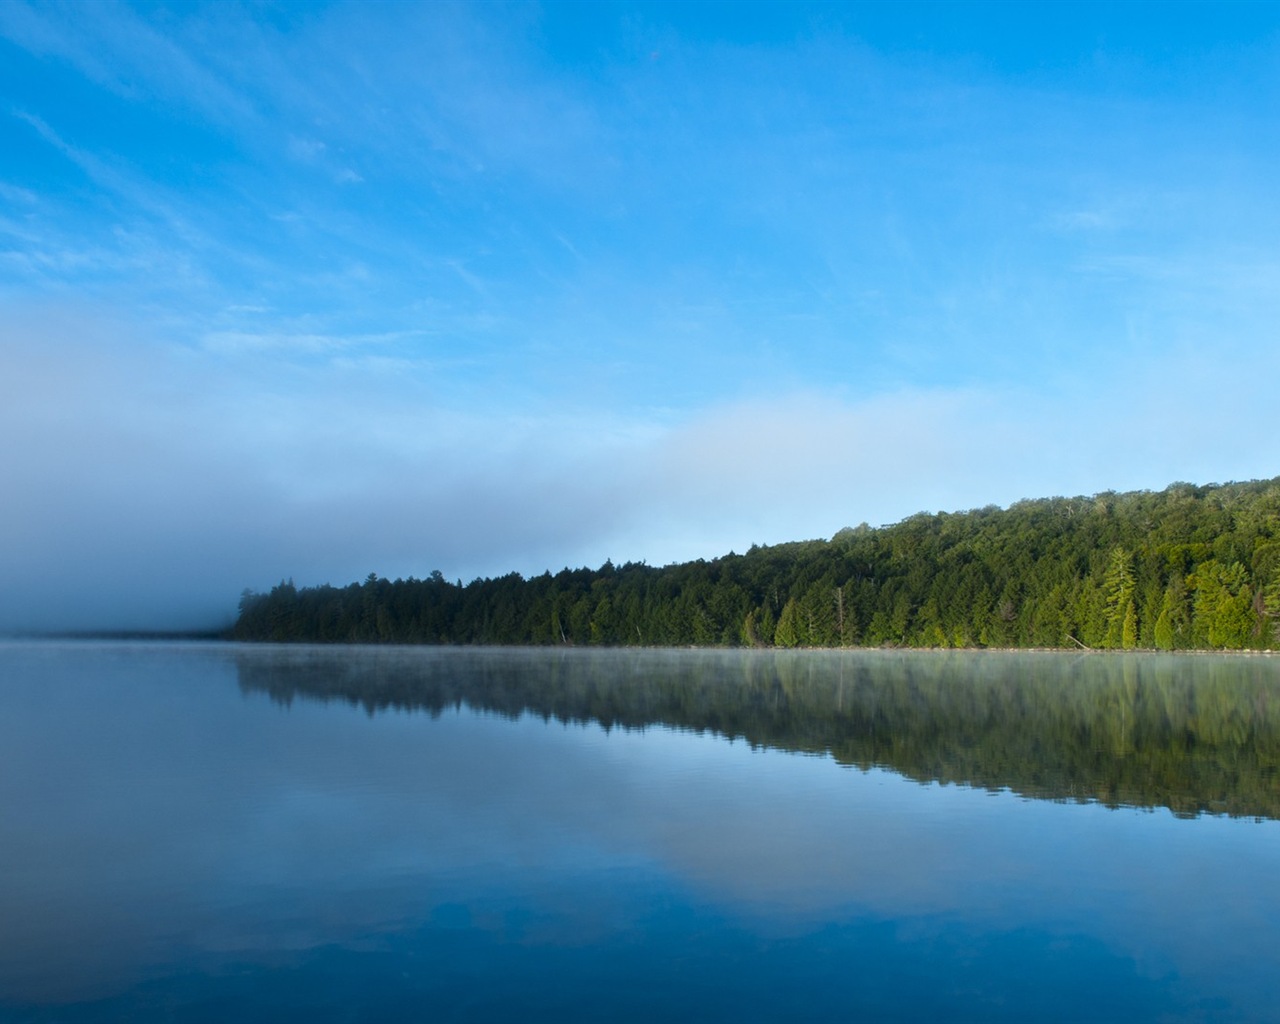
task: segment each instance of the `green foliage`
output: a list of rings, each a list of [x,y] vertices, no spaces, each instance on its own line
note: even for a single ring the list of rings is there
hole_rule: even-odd
[[[1130,651],[1138,646],[1138,623],[1134,601],[1130,598],[1127,602],[1123,619],[1121,647]]]
[[[774,644],[779,647],[793,648],[799,645],[800,641],[799,615],[795,599],[791,598],[786,603],[779,618],[774,637]]]
[[[842,530],[832,539],[752,548],[748,553],[657,568],[635,563],[569,570],[524,580],[519,574],[454,584],[435,571],[425,580],[385,580],[371,573],[361,584],[299,588],[285,581],[266,594],[243,593],[233,637],[245,640],[378,643],[699,646],[1103,647],[1121,649],[1262,648],[1274,642],[1280,611],[1280,478],[1269,481],[1201,487],[1178,483],[1164,491],[1035,500],[953,514],[920,514],[889,527]]]
[[[1248,572],[1238,561],[1225,565],[1212,558],[1200,566],[1192,579],[1196,590],[1195,605],[1197,636],[1202,638],[1209,647],[1238,649],[1248,646],[1249,636],[1257,630],[1253,605],[1253,592],[1248,582]]]
[[[1157,649],[1164,651],[1172,651],[1175,646],[1175,638],[1168,606],[1163,606],[1161,610],[1155,626],[1154,642]]]
[[[1136,647],[1136,618],[1134,624],[1132,642],[1125,642],[1125,628],[1128,616],[1134,614],[1133,599],[1135,584],[1131,554],[1122,547],[1117,546],[1112,550],[1103,586],[1106,611],[1106,633],[1103,646],[1110,648],[1124,647],[1129,648]]]

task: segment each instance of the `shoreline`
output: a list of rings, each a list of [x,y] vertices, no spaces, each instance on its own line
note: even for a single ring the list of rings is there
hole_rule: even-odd
[[[249,640],[230,637],[223,631],[86,630],[61,632],[0,634],[1,643],[202,643],[219,646],[299,648],[308,647],[331,649],[343,648],[421,650],[600,651],[705,651],[788,654],[822,654],[867,652],[913,654],[1058,654],[1114,656],[1132,655],[1153,656],[1239,656],[1276,657],[1280,649],[1193,649],[1163,650],[1155,648],[1013,647],[918,647],[887,645],[873,646],[806,647],[690,645],[460,644],[355,642],[329,642],[304,639],[288,640]]]

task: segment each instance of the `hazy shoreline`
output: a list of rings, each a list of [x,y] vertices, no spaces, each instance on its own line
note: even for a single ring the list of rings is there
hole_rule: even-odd
[[[1062,654],[1116,656],[1229,656],[1276,657],[1280,651],[1269,649],[1206,649],[1162,650],[1154,648],[1118,649],[1038,646],[1034,647],[916,647],[887,645],[877,646],[804,647],[790,648],[761,646],[600,644],[596,645],[559,644],[555,645],[426,643],[359,641],[271,640],[239,639],[226,635],[226,631],[102,631],[0,633],[0,642],[202,643],[220,646],[340,649],[351,648],[374,650],[437,650],[578,651],[589,652],[612,651],[691,651],[730,652],[802,656],[808,654],[859,653],[864,652],[930,655],[961,654]]]

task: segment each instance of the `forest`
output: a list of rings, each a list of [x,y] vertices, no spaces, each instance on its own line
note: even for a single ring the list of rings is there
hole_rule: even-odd
[[[301,587],[285,580],[265,594],[244,591],[231,638],[245,641],[493,645],[1006,648],[1209,650],[1272,649],[1280,615],[1280,479],[1216,485],[1174,484],[1164,490],[1039,499],[954,513],[918,513],[893,526],[843,528],[831,538],[754,547],[744,553],[659,567],[633,562],[523,576],[448,581],[437,570],[427,577],[389,580],[372,573],[360,584]]]

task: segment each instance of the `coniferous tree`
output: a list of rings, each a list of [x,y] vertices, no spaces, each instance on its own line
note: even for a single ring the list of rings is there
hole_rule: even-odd
[[[1165,602],[1161,608],[1155,625],[1154,640],[1156,648],[1165,651],[1170,651],[1174,649],[1176,641],[1166,593]]]
[[[778,620],[774,635],[774,646],[790,648],[798,646],[800,642],[799,618],[795,598],[790,598],[784,606]]]
[[[1118,648],[1125,646],[1136,646],[1136,636],[1133,645],[1124,643],[1124,631],[1126,616],[1131,609],[1135,582],[1132,566],[1132,555],[1122,547],[1118,545],[1112,549],[1104,584],[1106,608],[1106,633],[1103,647]]]
[[[1121,646],[1125,649],[1132,650],[1138,646],[1138,624],[1135,605],[1131,597],[1126,606],[1122,630],[1122,642]]]

